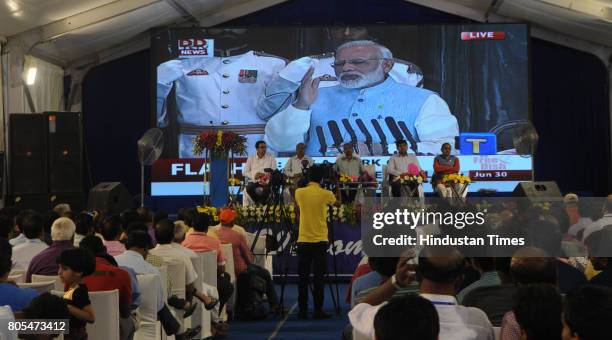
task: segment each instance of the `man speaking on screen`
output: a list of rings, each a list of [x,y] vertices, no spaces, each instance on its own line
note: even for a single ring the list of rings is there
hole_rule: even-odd
[[[398,83],[388,75],[394,64],[392,53],[384,46],[368,40],[358,40],[342,44],[337,48],[333,65],[339,85],[319,88],[319,83],[325,79],[312,77],[314,69],[310,69],[302,79],[297,98],[294,103],[271,118],[265,128],[267,142],[278,151],[291,150],[295,144],[302,142],[307,144],[306,153],[310,155],[319,154],[325,155],[330,149],[337,148],[344,142],[349,142],[355,145],[367,145],[367,151],[360,151],[361,155],[367,154],[374,155],[389,154],[388,146],[398,139],[409,139],[413,151],[425,154],[435,154],[442,144],[447,142],[454,145],[454,137],[459,134],[457,120],[450,112],[447,103],[432,91]]]

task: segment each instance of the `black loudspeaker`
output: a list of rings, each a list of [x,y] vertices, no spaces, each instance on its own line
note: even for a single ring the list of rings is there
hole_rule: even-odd
[[[10,178],[8,191],[12,193],[28,194],[31,193],[42,193],[47,192],[47,137],[45,130],[46,116],[39,114],[10,114],[9,119],[9,174]]]
[[[127,209],[132,208],[132,197],[126,188],[119,182],[102,182],[91,189],[89,193],[88,204],[88,210],[94,210],[103,211],[109,214],[117,214]]]
[[[81,113],[61,112],[45,112],[48,147],[48,159],[49,191],[53,193],[65,193],[82,192],[83,157],[82,124]]]
[[[520,182],[516,187],[513,192],[513,197],[526,197],[532,200],[539,200],[544,199],[551,200],[562,200],[562,195],[560,190],[555,181],[548,181],[544,182]]]

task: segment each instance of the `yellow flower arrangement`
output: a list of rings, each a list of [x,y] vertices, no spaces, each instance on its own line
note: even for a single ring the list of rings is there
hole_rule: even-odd
[[[448,174],[443,177],[442,181],[447,184],[453,183],[454,184],[469,184],[471,183],[471,179],[467,176],[466,176],[459,174]]]
[[[198,213],[209,215],[210,215],[216,223],[218,220],[217,208],[209,206],[197,206],[196,208]]]
[[[231,186],[240,186],[242,183],[243,182],[239,179],[234,177],[232,177],[228,179],[228,185]]]
[[[352,177],[347,175],[347,174],[342,173],[341,175],[340,173],[339,180],[337,180],[341,183],[348,183],[352,182]]]

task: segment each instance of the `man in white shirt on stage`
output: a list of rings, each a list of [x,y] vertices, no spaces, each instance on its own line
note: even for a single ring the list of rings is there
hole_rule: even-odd
[[[410,164],[415,165],[411,168],[418,170],[418,173],[421,177],[426,178],[426,174],[422,171],[417,157],[413,154],[407,154],[408,146],[406,140],[399,140],[395,142],[398,153],[394,155],[389,159],[387,167],[387,172],[389,176],[389,182],[391,186],[393,197],[401,197],[401,182],[398,178],[404,174],[408,174],[411,167]],[[420,197],[423,191],[422,185],[419,185],[418,190]]]
[[[265,142],[260,140],[256,142],[256,154],[248,157],[243,173],[246,178],[247,186],[243,201],[243,205],[249,205],[253,202],[261,204],[265,202],[270,193],[268,182],[271,175],[270,170],[277,170],[277,163],[275,157],[267,153],[267,146]]]
[[[284,168],[284,172],[288,177],[292,178],[299,175],[302,175],[304,169],[308,168],[314,163],[311,157],[305,155],[305,143],[298,143],[296,146],[296,155],[290,158],[287,162]]]
[[[440,326],[439,339],[454,340],[472,339],[477,340],[491,340],[495,339],[493,328],[486,314],[480,309],[458,305],[455,295],[455,288],[462,276],[463,258],[457,250],[451,247],[436,246],[424,248],[419,255],[418,266],[416,270],[418,274],[420,295],[433,303],[438,313]],[[394,275],[365,298],[364,302],[357,305],[349,312],[349,319],[354,330],[369,339],[375,339],[374,319],[378,310],[392,298],[398,289],[405,287],[414,280],[414,265],[408,263],[408,258],[401,258]]]

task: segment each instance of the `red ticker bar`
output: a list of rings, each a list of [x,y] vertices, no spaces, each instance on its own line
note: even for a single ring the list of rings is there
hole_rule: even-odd
[[[461,40],[465,41],[476,40],[504,40],[505,38],[505,32],[501,32],[497,31],[499,32],[461,32]]]

